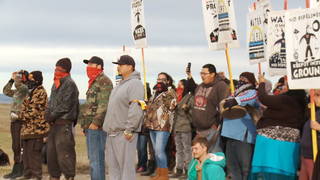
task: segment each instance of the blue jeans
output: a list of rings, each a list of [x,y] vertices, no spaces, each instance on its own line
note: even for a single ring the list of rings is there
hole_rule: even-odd
[[[88,156],[90,163],[91,172],[90,170],[91,180],[105,180],[105,154],[106,136],[106,132],[105,132],[101,130],[95,130],[87,129],[85,130],[87,147]]]
[[[165,150],[170,134],[169,132],[165,131],[156,131],[150,130],[150,135],[152,143],[155,153],[155,157],[158,169],[159,168],[167,168],[167,156]]]
[[[138,159],[138,168],[141,167],[145,168],[146,170],[147,166],[147,162],[148,158],[147,153],[147,146],[148,136],[141,134],[139,134],[138,139],[137,145]]]

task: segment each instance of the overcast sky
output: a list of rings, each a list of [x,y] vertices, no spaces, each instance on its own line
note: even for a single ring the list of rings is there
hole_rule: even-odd
[[[136,59],[138,71],[140,68],[141,50],[132,48],[133,43],[130,31],[130,0],[118,0],[114,1],[106,0],[29,0],[25,1],[13,0],[0,0],[0,88],[10,79],[11,72],[21,69],[32,70],[40,70],[44,72],[45,87],[49,91],[53,81],[53,71],[56,61],[63,57],[70,57],[73,63],[72,75],[80,90],[80,96],[84,99],[87,86],[87,78],[85,74],[85,65],[81,62],[85,58],[89,58],[94,55],[102,57],[106,65],[105,72],[113,79],[115,67],[110,63],[118,58],[122,50],[122,45],[126,45],[129,53]],[[147,36],[148,46],[145,50],[145,57],[147,68],[148,81],[155,82],[157,72],[165,71],[172,75],[176,81],[184,77],[185,66],[188,62],[192,62],[192,70],[196,79],[200,81],[199,72],[203,64],[212,63],[217,66],[218,71],[227,71],[224,51],[209,51],[207,46],[202,15],[201,0],[145,0],[145,19],[147,27]],[[245,47],[246,33],[246,17],[249,5],[253,3],[253,0],[234,0],[238,31],[242,48],[230,50],[234,76],[237,76],[244,71],[257,72],[257,66],[249,66],[247,51]],[[305,0],[289,0],[289,8],[305,7]],[[283,0],[271,0],[273,9],[278,10],[283,9]]]

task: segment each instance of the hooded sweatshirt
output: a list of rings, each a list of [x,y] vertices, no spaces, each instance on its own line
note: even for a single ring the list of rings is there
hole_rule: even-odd
[[[218,126],[220,122],[219,117],[218,108],[220,101],[226,98],[229,94],[229,90],[227,84],[223,81],[221,79],[218,75],[213,82],[208,84],[203,84],[205,83],[200,84],[195,91],[194,105],[192,111],[192,123],[197,130],[205,130],[209,129],[214,125]]]
[[[213,154],[212,153],[208,154],[208,157],[203,163],[201,172],[202,180],[225,180],[225,175],[224,168],[226,164],[226,162],[224,154],[222,152],[218,152]],[[188,180],[198,180],[197,169],[198,168],[196,168],[199,163],[199,161],[195,159],[192,159],[192,161],[190,163],[188,171]]]
[[[142,83],[140,79],[140,73],[135,71],[134,71],[128,79],[120,81],[120,82],[111,92],[108,105],[107,112],[103,126],[103,130],[111,134],[119,133],[124,131],[131,132],[138,132],[140,131],[143,118],[143,111],[138,103],[130,103],[131,101],[136,100],[144,100],[144,88]]]

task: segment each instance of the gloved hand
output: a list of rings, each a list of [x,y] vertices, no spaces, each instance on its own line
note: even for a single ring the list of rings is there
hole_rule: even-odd
[[[230,98],[232,99],[227,99],[223,106],[225,108],[230,108],[239,104],[237,102],[235,99],[236,98]]]
[[[10,116],[13,121],[18,119],[19,117],[16,113],[12,112],[11,112]]]

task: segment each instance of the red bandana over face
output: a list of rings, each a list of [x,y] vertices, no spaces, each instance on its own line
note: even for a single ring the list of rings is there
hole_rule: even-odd
[[[70,75],[70,73],[64,72],[63,72],[58,68],[55,69],[54,78],[54,83],[56,88],[59,88],[61,84],[60,80],[65,77]]]
[[[95,79],[101,74],[102,70],[103,69],[99,69],[95,67],[87,67],[87,75],[89,79],[89,88],[90,88]]]

